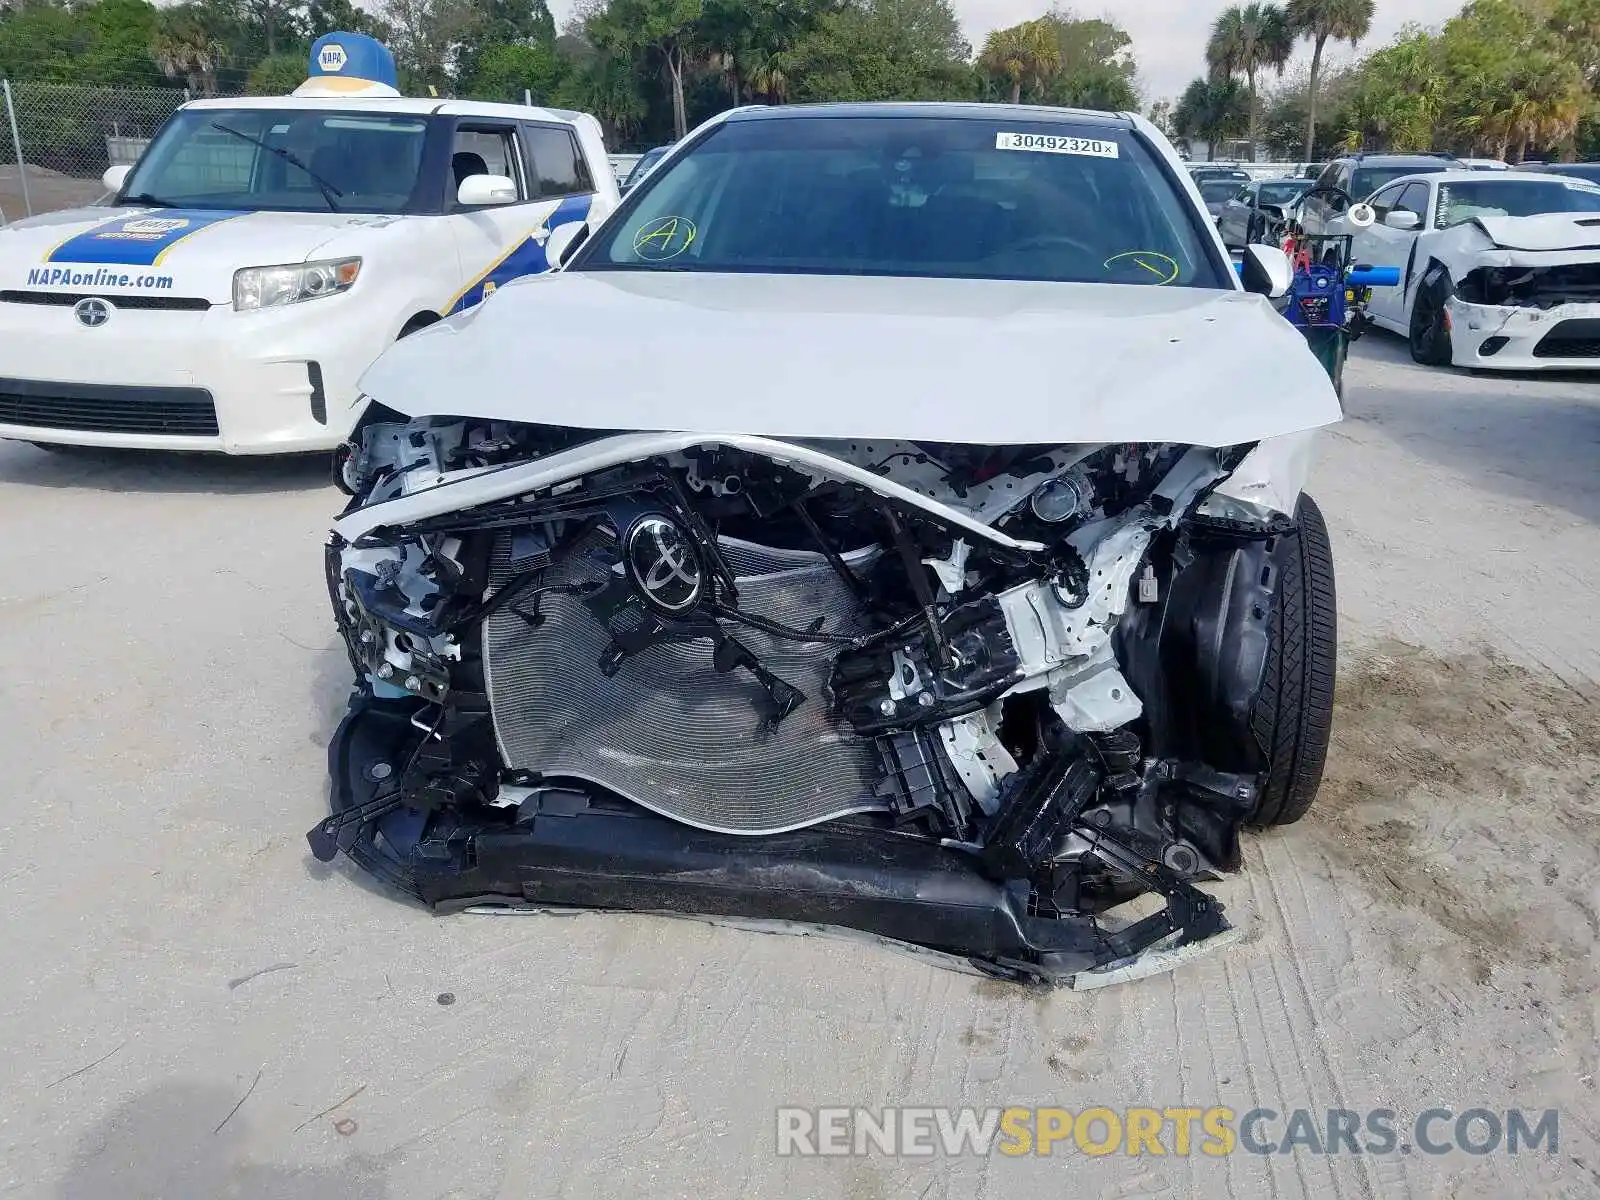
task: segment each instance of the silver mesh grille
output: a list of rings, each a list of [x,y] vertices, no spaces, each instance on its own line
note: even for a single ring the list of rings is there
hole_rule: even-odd
[[[607,629],[576,596],[553,595],[542,598],[543,624],[536,629],[509,610],[494,615],[484,629],[484,663],[495,729],[505,761],[511,768],[586,779],[670,817],[710,830],[746,834],[774,833],[885,806],[870,793],[878,771],[872,745],[830,714],[823,690],[837,649],[783,640],[731,623],[726,628],[770,670],[806,695],[806,701],[768,735],[761,728],[768,709],[765,694],[747,671],[716,672],[709,641],[656,646],[628,659],[609,680],[596,667],[611,641]],[[794,627],[807,628],[821,615],[830,634],[859,630],[857,602],[821,555],[721,539],[720,546],[739,582],[740,609]],[[598,534],[544,573],[540,584],[601,581],[611,572],[601,554],[608,540]],[[494,555],[493,586],[509,578],[509,538],[502,537]]]

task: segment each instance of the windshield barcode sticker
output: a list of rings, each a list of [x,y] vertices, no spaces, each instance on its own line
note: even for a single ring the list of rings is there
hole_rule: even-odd
[[[1027,151],[1099,157],[1115,159],[1119,157],[1119,147],[1117,141],[1066,136],[1007,132],[997,132],[995,148],[999,150]]]

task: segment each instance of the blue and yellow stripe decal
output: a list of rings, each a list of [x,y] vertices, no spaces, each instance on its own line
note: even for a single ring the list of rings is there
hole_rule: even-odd
[[[545,250],[545,239],[561,225],[588,220],[593,196],[578,196],[563,200],[533,233],[520,240],[467,284],[440,310],[442,315],[448,316],[480,303],[487,295],[502,285],[520,277],[543,273],[550,267]]]
[[[117,217],[71,237],[53,249],[44,261],[127,266],[159,266],[171,250],[181,242],[211,226],[248,214],[242,211],[218,210],[181,211],[160,209],[131,216]]]

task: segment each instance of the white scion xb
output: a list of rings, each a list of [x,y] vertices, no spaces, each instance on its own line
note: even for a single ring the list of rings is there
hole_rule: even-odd
[[[509,104],[400,97],[386,49],[359,35],[330,34],[312,48],[310,78],[291,97],[204,99],[184,105],[160,131],[136,166],[106,171],[110,203],[17,221],[0,231],[0,437],[41,443],[260,454],[332,448],[348,436],[358,407],[360,373],[394,340],[475,303],[506,281],[549,269],[544,249],[553,229],[568,223],[599,223],[619,199],[597,120],[586,114]]]

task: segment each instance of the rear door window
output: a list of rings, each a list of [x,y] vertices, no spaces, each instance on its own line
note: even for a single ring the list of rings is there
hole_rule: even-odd
[[[523,125],[523,134],[528,163],[528,174],[533,186],[533,194],[540,199],[588,194],[594,192],[594,184],[574,133],[566,127]]]

